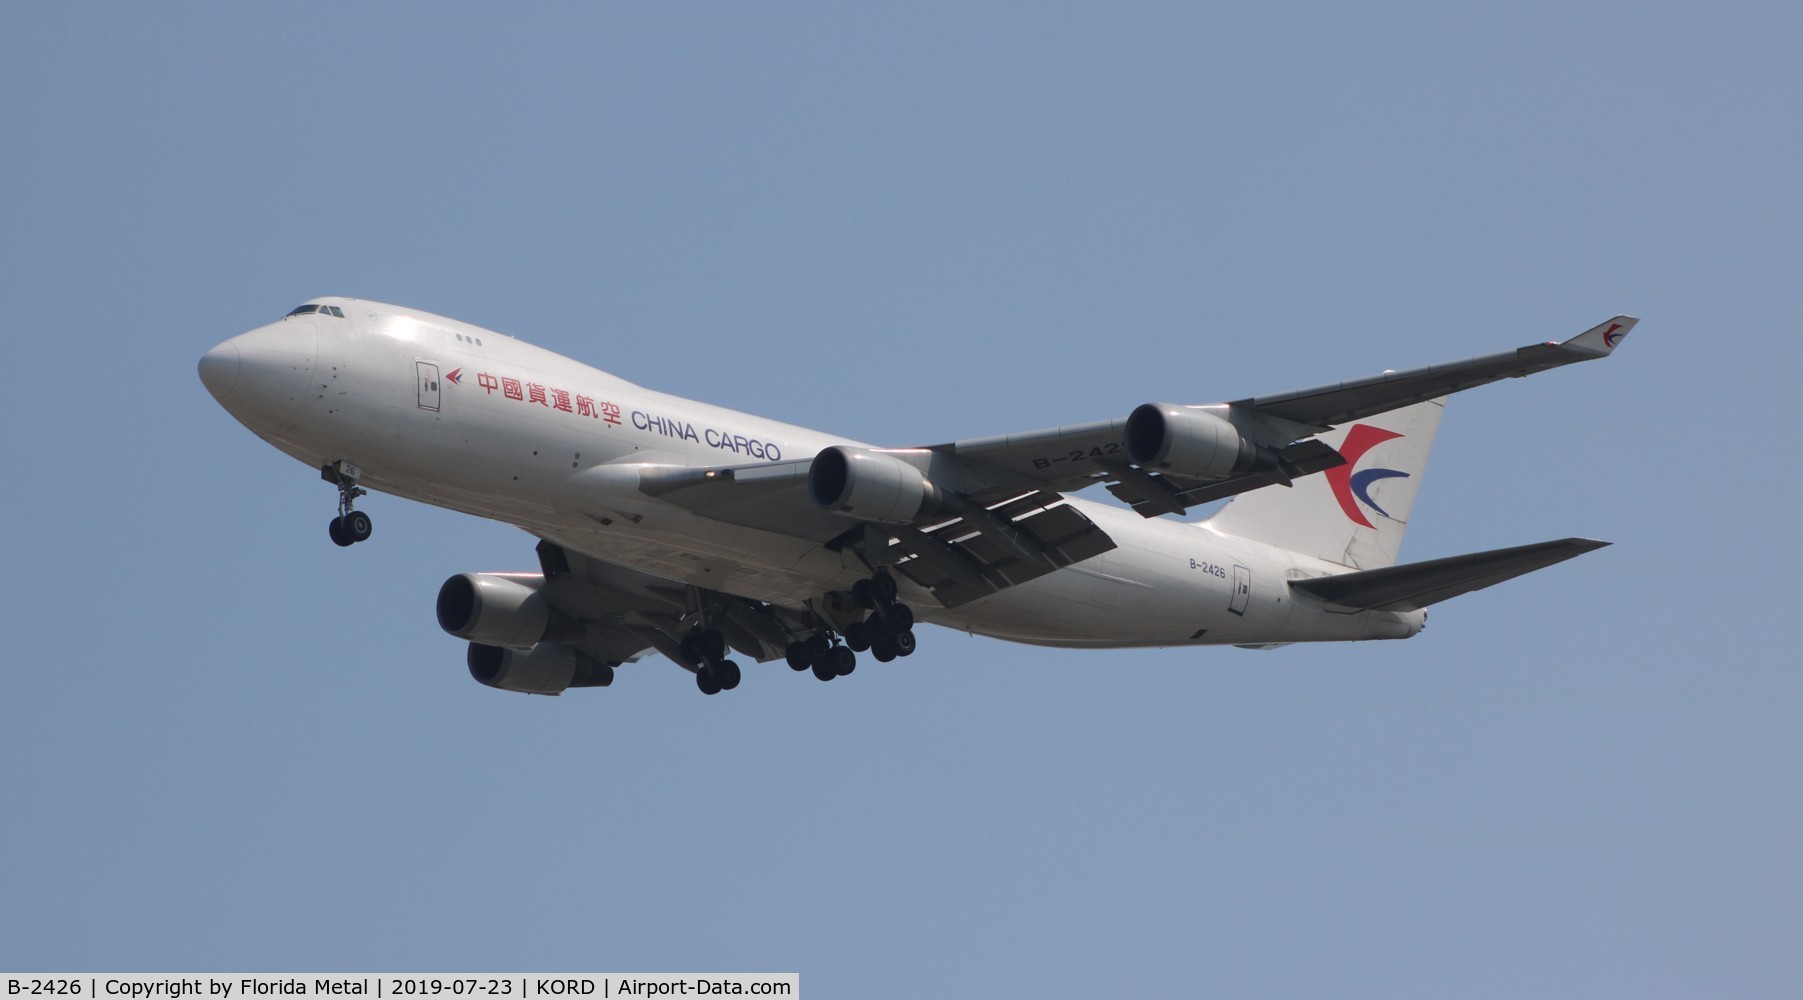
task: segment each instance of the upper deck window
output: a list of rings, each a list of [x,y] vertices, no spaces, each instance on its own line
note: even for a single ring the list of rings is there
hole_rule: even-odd
[[[295,308],[288,313],[287,316],[292,316],[309,314],[317,312],[320,308],[317,304],[305,304]]]

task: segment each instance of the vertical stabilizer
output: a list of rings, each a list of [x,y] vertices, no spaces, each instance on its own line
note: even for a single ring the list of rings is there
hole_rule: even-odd
[[[1224,533],[1259,541],[1361,570],[1393,566],[1445,404],[1443,396],[1339,426],[1318,436],[1341,453],[1347,464],[1296,480],[1292,487],[1273,486],[1240,495],[1206,523]]]

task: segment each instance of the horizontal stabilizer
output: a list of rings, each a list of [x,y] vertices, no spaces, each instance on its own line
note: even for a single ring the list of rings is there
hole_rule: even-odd
[[[1412,611],[1552,565],[1611,544],[1593,539],[1571,538],[1293,582],[1292,589],[1331,604],[1360,610]]]

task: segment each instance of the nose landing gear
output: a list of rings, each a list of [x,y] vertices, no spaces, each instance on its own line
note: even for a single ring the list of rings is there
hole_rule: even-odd
[[[356,485],[361,470],[348,462],[338,461],[322,467],[322,478],[336,486],[339,492],[338,515],[330,521],[328,531],[333,542],[343,548],[367,540],[373,532],[373,523],[367,514],[353,509],[355,499],[368,494],[366,490]]]

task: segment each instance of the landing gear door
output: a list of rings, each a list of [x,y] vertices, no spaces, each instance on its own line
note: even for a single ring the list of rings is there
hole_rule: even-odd
[[[433,411],[440,411],[440,389],[438,368],[435,363],[420,361],[416,363],[418,395],[418,408]]]
[[[1243,616],[1249,604],[1250,592],[1250,572],[1247,567],[1236,564],[1233,568],[1233,588],[1228,611],[1234,614]]]

